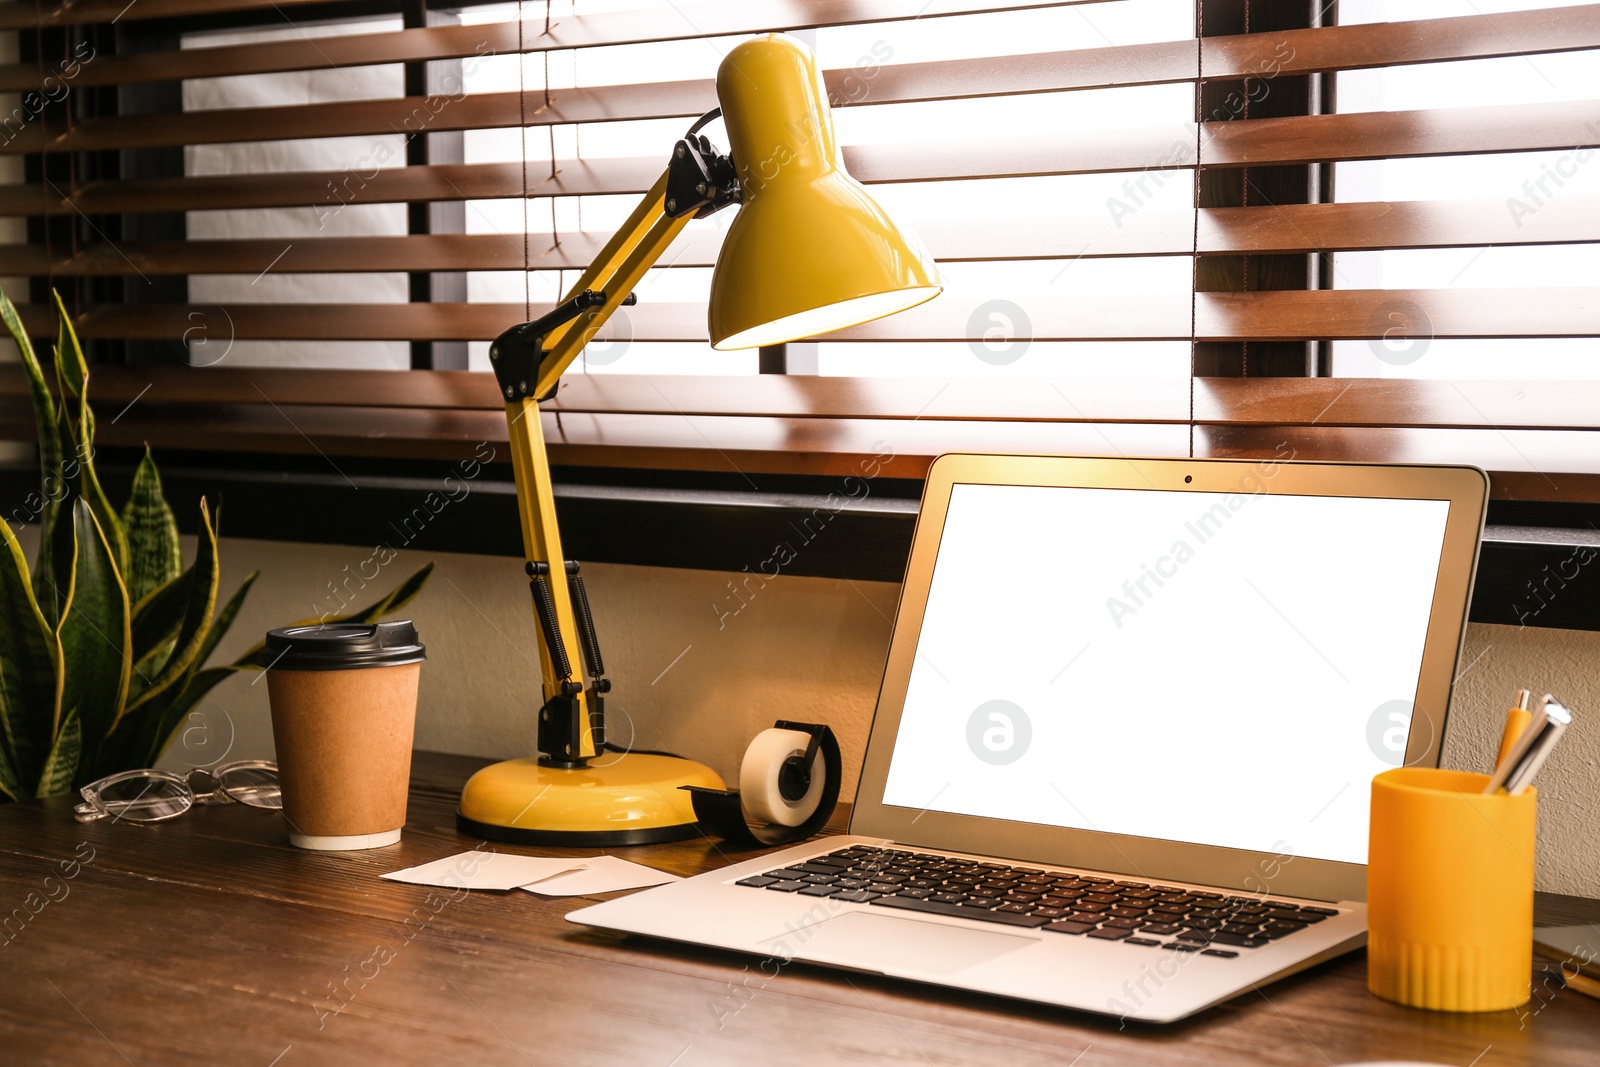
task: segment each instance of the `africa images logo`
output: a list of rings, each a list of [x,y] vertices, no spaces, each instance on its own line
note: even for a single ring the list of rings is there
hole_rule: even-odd
[[[996,699],[985,702],[975,709],[967,721],[966,736],[968,747],[977,758],[996,767],[1014,763],[1025,755],[1031,743],[1032,732],[1030,719],[1021,707],[1007,700]]]

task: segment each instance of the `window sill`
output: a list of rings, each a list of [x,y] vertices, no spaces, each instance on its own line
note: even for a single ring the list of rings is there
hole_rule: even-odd
[[[923,475],[935,455],[960,450],[1107,455],[1185,455],[1189,437],[1187,381],[946,381],[803,378],[574,377],[544,412],[566,540],[576,556],[597,561],[886,581],[901,579]],[[155,449],[181,520],[201,495],[226,495],[230,536],[521,556],[504,414],[489,375],[454,372],[364,372],[104,367],[94,371],[103,471],[116,494],[145,443]],[[1471,617],[1480,622],[1600,630],[1600,581],[1587,564],[1600,546],[1600,433],[1586,424],[1600,390],[1594,383],[1431,382],[1309,379],[1200,379],[1195,387],[1195,449],[1199,455],[1368,461],[1473,462],[1490,470],[1494,494]],[[32,416],[18,368],[0,366],[0,439],[33,440]],[[13,467],[0,472],[7,515],[37,487],[34,471]],[[361,486],[361,507],[350,507],[351,485]]]
[[[763,490],[558,481],[557,505],[566,545],[585,561],[749,573],[764,579],[785,575],[888,582],[901,581],[916,521],[918,482],[865,477]],[[227,500],[225,535],[243,538],[520,557],[522,553],[514,484],[488,464],[473,477],[458,464],[430,477],[216,469],[198,465],[182,454],[161,464],[166,491],[187,533],[202,495]],[[1600,530],[1490,524],[1485,530],[1470,617],[1479,623],[1600,631],[1600,568],[1589,566],[1600,553]],[[35,468],[0,466],[0,499],[9,513],[38,486]],[[106,455],[101,473],[114,500],[124,494],[133,472],[133,455]],[[360,487],[360,507],[352,507],[352,486]],[[627,472],[620,483],[650,472]]]

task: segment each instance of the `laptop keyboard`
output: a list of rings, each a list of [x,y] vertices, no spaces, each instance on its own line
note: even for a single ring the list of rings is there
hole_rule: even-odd
[[[1228,895],[1132,880],[1123,880],[865,845],[858,845],[737,881],[739,886],[1036,929],[1144,947],[1156,947],[1233,959],[1242,951],[1262,947],[1339,913],[1336,909],[1303,905],[1261,897]]]

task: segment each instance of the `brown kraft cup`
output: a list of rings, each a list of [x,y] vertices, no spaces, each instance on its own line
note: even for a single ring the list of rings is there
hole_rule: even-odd
[[[293,846],[318,850],[357,850],[397,843],[405,822],[418,685],[425,652],[410,621],[369,624],[335,623],[270,630],[258,662],[266,669],[284,812]]]

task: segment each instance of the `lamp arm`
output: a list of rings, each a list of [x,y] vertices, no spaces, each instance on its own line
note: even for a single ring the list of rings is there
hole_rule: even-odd
[[[543,401],[553,395],[560,378],[617,308],[635,303],[632,290],[658,260],[690,219],[705,217],[739,201],[741,192],[734,161],[697,131],[721,112],[718,108],[699,119],[675,145],[667,168],[557,306],[540,318],[505,331],[491,346],[490,357],[502,394],[508,402],[528,395]]]
[[[544,702],[538,718],[537,745],[545,764],[581,767],[604,747],[603,694],[609,690],[577,564],[565,560],[557,521],[552,479],[538,403],[554,396],[561,376],[618,307],[634,303],[633,290],[690,221],[736,201],[738,192],[731,161],[693,130],[676,145],[667,169],[559,304],[540,318],[508,329],[491,346],[490,357],[506,410],[528,574],[535,607]],[[593,684],[585,687],[585,666]]]

